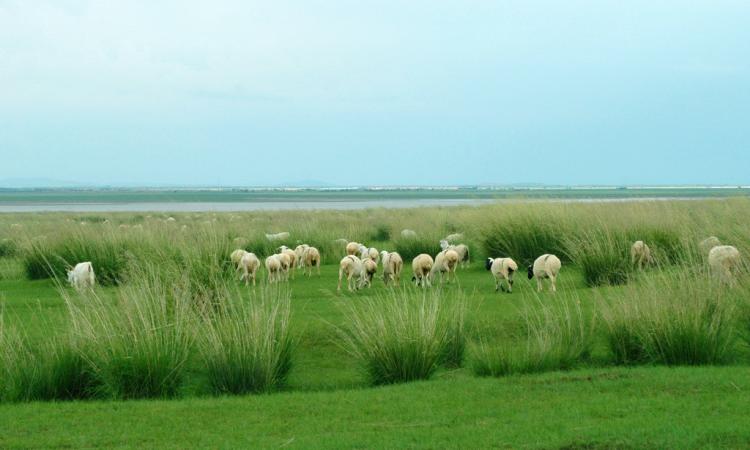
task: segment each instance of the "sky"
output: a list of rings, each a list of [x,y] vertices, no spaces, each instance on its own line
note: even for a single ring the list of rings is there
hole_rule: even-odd
[[[580,184],[750,184],[750,3],[746,0],[567,0],[428,0],[172,1],[0,0],[0,179],[29,180],[51,179],[103,185],[195,185],[246,186],[321,183],[336,185]]]

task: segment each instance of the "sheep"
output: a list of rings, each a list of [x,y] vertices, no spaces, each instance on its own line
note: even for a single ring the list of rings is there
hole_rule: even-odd
[[[281,265],[281,270],[284,275],[286,280],[289,280],[290,270],[292,267],[292,262],[290,254],[282,251],[282,252],[276,254],[278,258]]]
[[[417,233],[414,231],[410,229],[403,229],[401,232],[401,237],[404,238],[413,238],[417,237]]]
[[[549,278],[551,283],[551,291],[556,293],[556,279],[559,273],[561,266],[561,262],[557,256],[550,254],[544,254],[536,259],[532,265],[528,266],[528,280],[536,276],[538,292],[542,292],[542,279]]]
[[[280,258],[278,254],[268,256],[265,260],[265,266],[268,273],[268,284],[273,283],[280,280],[282,265]]]
[[[348,242],[345,247],[347,256],[349,255],[353,255],[357,254],[360,250],[360,244],[356,242]]]
[[[368,289],[372,284],[372,279],[377,271],[377,263],[372,259],[370,257],[362,259],[363,270],[362,277],[362,286],[367,285]]]
[[[277,241],[282,241],[287,239],[291,236],[289,232],[279,232],[281,233],[270,234],[266,233],[265,236],[267,240],[272,242]]]
[[[501,280],[506,280],[508,286],[507,291],[512,294],[513,275],[518,269],[516,262],[510,258],[487,258],[485,266],[487,270],[491,272],[495,281],[496,286],[495,291],[501,290],[505,291],[506,289]]]
[[[465,244],[451,245],[447,239],[442,239],[440,243],[441,250],[445,250],[450,249],[456,251],[459,256],[459,261],[462,267],[470,263],[470,257],[469,248]]]
[[[722,281],[728,283],[733,283],[735,273],[740,269],[740,253],[734,246],[726,245],[720,245],[712,248],[709,253],[708,259],[708,263],[712,273]]]
[[[307,270],[307,276],[311,276],[313,266],[317,267],[317,273],[320,277],[320,272],[321,258],[320,253],[318,249],[314,247],[307,247],[304,252],[302,257],[304,262],[303,265],[303,273],[305,267]]]
[[[297,259],[296,252],[284,245],[278,248],[280,254],[284,254],[288,257],[289,263],[287,271],[291,271],[292,278],[294,278],[294,269],[297,265]],[[287,272],[287,277],[289,276],[289,272]]]
[[[651,254],[650,249],[644,242],[639,240],[633,243],[631,247],[631,264],[636,265],[639,270],[642,270],[644,266],[652,263],[653,261]]]
[[[365,246],[360,244],[359,249],[360,259],[366,259],[368,258],[373,260],[377,264],[379,261],[380,254],[376,248],[369,248]]]
[[[256,273],[260,265],[260,261],[254,253],[248,252],[244,252],[240,260],[239,265],[242,270],[242,274],[240,278],[241,282],[244,279],[246,287],[248,284],[248,279],[252,277],[253,286],[257,285],[256,284]]]
[[[310,245],[304,244],[300,244],[295,247],[294,251],[296,256],[297,264],[297,268],[304,268],[304,264],[305,262],[303,258],[304,253],[309,246]]]
[[[345,247],[349,242],[349,240],[345,238],[340,238],[333,241],[334,243]]]
[[[349,292],[353,291],[352,287],[358,289],[362,287],[362,283],[361,281],[363,276],[364,268],[362,261],[356,255],[346,255],[340,262],[339,276],[338,281],[337,292],[341,292],[341,284],[343,276],[345,275],[347,279],[347,285]]]
[[[457,242],[463,240],[464,236],[462,233],[454,233],[447,236],[446,236],[444,240],[448,241],[446,242],[452,243]]]
[[[239,270],[239,264],[242,257],[246,252],[244,249],[235,249],[230,255],[230,259],[233,265]]]
[[[176,219],[175,218],[170,216],[171,217],[169,217],[164,221],[167,222],[176,222]]]
[[[431,286],[430,275],[434,262],[431,256],[423,253],[415,257],[412,262],[413,275],[412,279],[418,287],[421,284],[424,289],[426,283]]]
[[[459,255],[454,249],[448,249],[440,252],[436,255],[435,262],[430,272],[430,277],[434,278],[435,274],[440,273],[440,284],[444,282],[444,273],[448,273],[445,277],[449,282],[452,274],[455,281],[455,273],[459,260]]]
[[[720,240],[715,236],[710,236],[703,240],[698,244],[703,254],[706,255],[709,253],[712,248],[722,245]]]
[[[383,267],[383,280],[386,287],[390,281],[394,281],[398,286],[400,283],[400,276],[403,266],[403,261],[400,255],[396,252],[388,252],[384,250],[381,253],[381,259]]]
[[[76,289],[80,291],[86,288],[93,288],[95,283],[95,273],[91,262],[82,262],[75,265],[72,270],[67,271],[67,278],[69,283]]]

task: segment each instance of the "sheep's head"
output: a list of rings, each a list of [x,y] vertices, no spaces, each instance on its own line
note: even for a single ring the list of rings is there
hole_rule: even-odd
[[[486,270],[490,270],[493,262],[493,259],[488,257],[485,264]]]
[[[68,270],[67,273],[67,278],[68,282],[72,284],[73,282],[74,277],[73,272],[72,270]]]
[[[448,249],[449,243],[447,240],[443,239],[441,240],[440,241],[440,246],[442,250]]]
[[[528,279],[532,279],[534,275],[533,270],[533,266],[531,265],[529,265],[527,269],[528,277]]]

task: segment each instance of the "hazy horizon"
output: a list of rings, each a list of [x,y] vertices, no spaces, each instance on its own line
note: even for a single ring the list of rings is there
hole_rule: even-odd
[[[0,180],[53,180],[100,186],[271,186],[316,181],[335,186],[526,184],[569,185],[750,185],[750,59],[750,3],[734,0],[682,2],[550,1],[470,1],[274,2],[97,2],[85,0],[37,1],[0,0]]]

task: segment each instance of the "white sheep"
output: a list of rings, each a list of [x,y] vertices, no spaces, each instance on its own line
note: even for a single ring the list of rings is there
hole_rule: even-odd
[[[287,276],[289,276],[290,271],[293,279],[294,277],[294,269],[297,265],[297,256],[295,251],[291,249],[284,245],[278,248],[280,254],[286,255],[289,261]]]
[[[638,270],[642,270],[644,266],[652,263],[653,261],[651,254],[650,249],[643,241],[639,240],[634,242],[631,247],[631,264],[637,266]]]
[[[459,254],[454,250],[449,248],[438,253],[435,258],[433,266],[430,272],[430,278],[434,278],[436,274],[440,273],[440,284],[443,284],[444,278],[450,281],[452,275],[455,282],[455,273],[459,260]]]
[[[413,238],[417,237],[417,233],[413,230],[409,229],[403,229],[400,234],[402,238]]]
[[[246,252],[244,249],[235,249],[230,255],[230,259],[234,267],[238,270],[239,270],[239,264],[242,257]]]
[[[248,279],[252,277],[253,286],[257,285],[256,284],[256,275],[257,271],[260,266],[260,262],[257,256],[253,253],[249,252],[245,252],[242,256],[240,260],[239,265],[242,271],[240,278],[241,281],[244,280],[247,287],[248,283]]]
[[[403,261],[400,255],[396,252],[388,252],[384,250],[381,253],[381,260],[383,267],[383,280],[385,285],[388,285],[389,281],[394,281],[398,286],[400,283],[400,276],[403,266]]]
[[[350,242],[348,243],[347,243],[345,248],[347,256],[348,255],[356,255],[360,250],[360,244],[356,242]]]
[[[508,283],[507,291],[512,294],[513,276],[518,269],[516,262],[510,258],[487,258],[485,266],[487,270],[489,270],[495,279],[496,291],[501,290],[505,291],[506,289],[502,282],[504,280]]]
[[[176,219],[175,218],[170,216],[171,217],[169,217],[164,221],[170,223],[176,222]]]
[[[442,239],[440,243],[441,250],[445,250],[450,249],[456,251],[459,256],[459,261],[461,266],[465,267],[470,261],[469,247],[465,244],[451,245],[447,239]]]
[[[708,254],[712,248],[722,245],[720,240],[715,236],[710,236],[700,242],[699,246],[704,256]]]
[[[316,266],[318,276],[320,275],[320,271],[321,259],[320,253],[318,249],[314,247],[307,247],[304,252],[302,257],[304,261],[303,265],[307,270],[307,275],[310,276],[312,275],[312,268]]]
[[[280,281],[282,272],[282,263],[280,259],[278,254],[268,256],[265,260],[265,266],[268,273],[268,284]]]
[[[556,280],[561,267],[561,261],[557,256],[550,254],[544,254],[536,259],[532,265],[528,266],[528,278],[531,279],[536,276],[538,292],[542,292],[542,279],[546,278],[550,279],[551,287],[551,291],[556,292]]]
[[[283,251],[276,254],[278,258],[281,265],[281,270],[286,280],[289,280],[290,270],[293,266],[292,267],[292,262],[290,254]]]
[[[345,275],[347,279],[347,286],[349,291],[361,288],[364,269],[362,262],[356,255],[346,255],[340,262],[339,276],[338,281],[337,292],[341,292],[341,285],[342,279]]]
[[[413,275],[412,279],[416,284],[417,286],[422,285],[423,289],[427,285],[431,286],[430,275],[434,262],[432,257],[428,254],[423,253],[415,257],[412,262]]]
[[[287,239],[291,236],[289,232],[280,232],[278,233],[268,234],[267,232],[265,235],[266,239],[272,242],[277,241],[282,241]]]
[[[363,277],[362,282],[363,286],[365,285],[369,288],[372,284],[372,280],[374,276],[377,271],[377,263],[369,257],[362,259],[363,270],[362,277]]]
[[[75,265],[72,270],[67,271],[67,279],[70,284],[79,291],[85,288],[93,288],[95,283],[95,273],[91,262],[82,262]]]
[[[369,248],[361,244],[360,243],[359,250],[358,249],[360,258],[364,260],[364,259],[368,258],[373,260],[377,264],[379,260],[380,255],[377,249],[373,247]]]
[[[300,244],[295,247],[294,251],[296,256],[297,264],[297,268],[304,268],[304,264],[305,262],[303,258],[304,253],[307,248],[309,248],[309,244]]]
[[[709,253],[708,260],[709,266],[713,274],[719,278],[722,282],[731,283],[734,281],[734,277],[740,266],[740,253],[734,246],[726,245],[720,245],[712,248]]]

